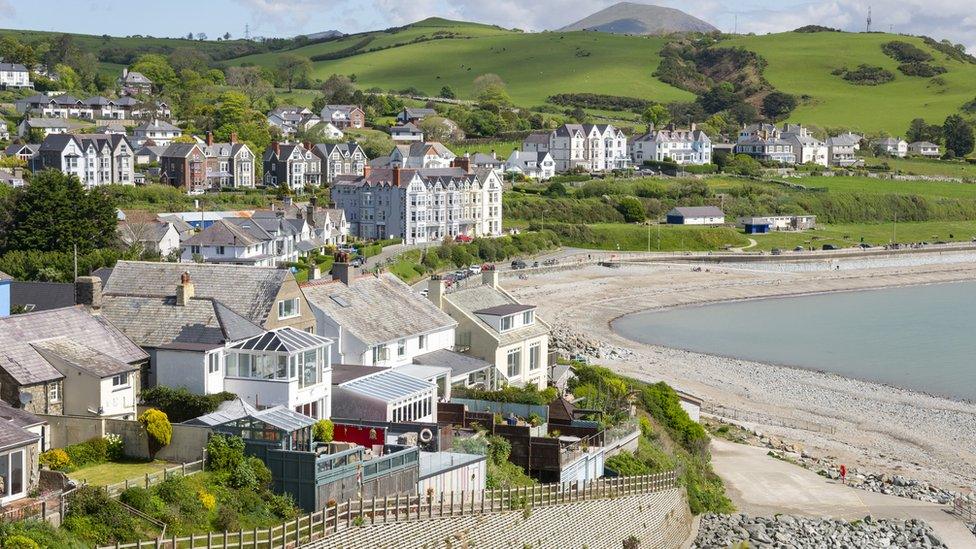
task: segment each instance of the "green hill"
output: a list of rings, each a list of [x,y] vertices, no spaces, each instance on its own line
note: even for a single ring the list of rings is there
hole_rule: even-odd
[[[933,123],[941,123],[948,114],[959,113],[961,105],[976,98],[976,65],[955,60],[925,44],[920,38],[882,33],[789,33],[742,37],[720,43],[722,47],[742,47],[760,54],[768,63],[764,73],[767,80],[778,90],[799,96],[811,96],[792,113],[791,120],[826,127],[848,127],[867,132],[884,130],[897,135],[903,134],[912,119],[922,117]],[[940,84],[929,78],[905,75],[897,70],[899,63],[882,52],[881,45],[894,40],[909,42],[932,54],[935,64],[945,67],[948,71],[939,77],[945,84]],[[830,73],[838,68],[854,68],[861,64],[884,67],[895,75],[894,81],[874,86],[856,85]]]

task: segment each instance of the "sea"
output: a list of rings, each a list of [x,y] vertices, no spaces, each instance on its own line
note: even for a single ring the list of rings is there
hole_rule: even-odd
[[[976,402],[976,282],[957,282],[862,291],[828,293],[804,296],[751,300],[635,313],[616,319],[611,327],[620,335],[639,342],[765,363],[811,369],[957,399]]]

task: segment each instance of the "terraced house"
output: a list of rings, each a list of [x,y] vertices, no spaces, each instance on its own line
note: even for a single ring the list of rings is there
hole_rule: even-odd
[[[286,219],[282,217],[231,217],[220,219],[182,243],[182,260],[189,261],[200,259],[209,263],[225,263],[273,267],[285,262],[295,262],[301,254],[323,248],[326,242],[320,240],[315,245],[315,234],[311,226],[303,219]],[[313,243],[310,249],[303,248],[303,243]]]
[[[565,124],[550,133],[547,144],[533,143],[537,152],[548,152],[553,156],[556,172],[567,172],[579,169],[589,172],[600,172],[627,168],[630,163],[627,148],[627,139],[623,132],[611,125],[603,124]]]
[[[362,176],[369,159],[361,147],[355,142],[327,144],[316,144],[311,150],[320,160],[321,170],[325,183],[331,183],[339,176]]]
[[[782,133],[774,124],[762,123],[743,127],[740,131],[739,137],[734,149],[735,154],[744,154],[760,161],[773,162],[784,164],[795,164],[797,160],[792,144],[782,137]]]
[[[264,185],[276,187],[284,182],[291,190],[301,191],[306,186],[318,187],[321,183],[321,158],[312,152],[312,143],[280,143],[275,141],[265,151],[263,155]]]
[[[29,114],[34,116],[64,118],[73,117],[93,120],[104,119],[120,120],[152,117],[157,116],[168,117],[172,114],[169,105],[162,101],[142,102],[127,96],[112,99],[101,96],[93,96],[83,100],[68,94],[39,94],[18,100],[14,104],[18,113]]]
[[[331,196],[337,208],[344,210],[350,226],[350,233],[361,238],[403,238],[407,245],[436,242],[461,235],[472,237],[501,235],[502,225],[501,178],[491,169],[471,169],[464,165],[463,159],[457,159],[455,167],[428,169],[403,169],[396,167],[384,169],[367,169],[363,176],[339,176],[331,187]]]
[[[209,187],[206,170],[207,157],[201,145],[193,143],[173,143],[167,147],[159,157],[161,180],[166,183],[184,189],[187,193],[196,194],[205,192]]]
[[[229,142],[214,142],[213,134],[208,132],[204,152],[206,156],[206,174],[209,187],[213,190],[219,190],[223,188],[253,188],[255,184],[254,173],[255,155],[246,144],[238,141],[236,133],[231,133]]]
[[[56,169],[66,174],[77,176],[84,186],[89,187],[112,184],[134,185],[134,153],[127,136],[115,134],[53,134],[46,137],[39,147],[35,165],[44,168]]]
[[[660,161],[670,160],[680,165],[697,165],[708,164],[712,162],[712,150],[711,141],[705,132],[699,129],[692,123],[689,128],[680,128],[673,124],[657,129],[651,125],[647,133],[634,139],[630,143],[630,154],[632,162],[639,166],[645,161]]]

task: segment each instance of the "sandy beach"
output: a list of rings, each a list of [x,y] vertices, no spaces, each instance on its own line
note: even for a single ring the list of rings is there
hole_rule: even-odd
[[[531,275],[526,279],[504,277],[503,284],[525,302],[539,305],[541,317],[554,326],[554,330],[579,334],[606,347],[632,350],[596,361],[621,373],[649,381],[662,380],[705,399],[705,410],[736,419],[791,442],[797,442],[814,455],[827,455],[869,471],[894,473],[969,492],[976,483],[976,405],[825,373],[733,359],[638,343],[613,333],[609,324],[617,317],[637,311],[727,301],[969,280],[976,280],[976,263],[969,258],[919,259],[908,256],[895,260],[864,261],[838,270],[809,270],[757,265],[724,266],[703,264],[700,272],[693,271],[693,264],[626,264],[614,269],[592,266]]]

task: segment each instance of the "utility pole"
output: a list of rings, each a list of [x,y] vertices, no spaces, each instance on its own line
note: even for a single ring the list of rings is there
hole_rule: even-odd
[[[73,244],[73,251],[74,273],[74,279],[77,280],[78,276],[78,253],[77,244]]]
[[[866,24],[866,32],[869,33],[871,32],[872,18],[872,13],[871,6],[869,6],[869,7]]]

